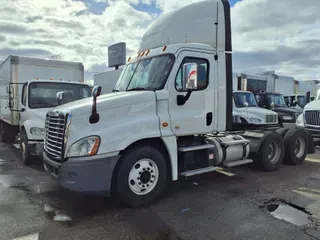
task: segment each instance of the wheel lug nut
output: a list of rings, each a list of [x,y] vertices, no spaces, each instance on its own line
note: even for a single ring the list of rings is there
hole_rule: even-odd
[[[139,180],[140,180],[140,177],[136,178]]]
[[[149,166],[147,169],[148,170],[150,170]]]
[[[140,185],[141,185],[141,182],[137,183]]]
[[[145,185],[142,185],[143,188],[145,188]]]
[[[153,173],[153,170],[151,170],[151,173]]]
[[[152,179],[151,181],[150,179],[150,183],[153,183]]]
[[[149,184],[147,184],[147,187],[149,187]]]
[[[144,169],[143,167],[143,171],[146,171],[145,167]]]
[[[139,172],[139,174],[142,174],[142,172]]]
[[[154,174],[153,176],[152,174],[152,178],[155,178]]]

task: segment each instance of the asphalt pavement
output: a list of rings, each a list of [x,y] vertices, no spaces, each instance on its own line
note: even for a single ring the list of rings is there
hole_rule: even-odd
[[[320,148],[315,155],[308,156],[308,160],[302,166],[293,166],[283,165],[281,169],[275,172],[265,173],[248,166],[244,166],[185,179],[169,184],[164,194],[160,200],[151,205],[136,209],[128,208],[119,203],[114,199],[92,196],[85,196],[62,189],[58,186],[44,173],[41,163],[41,159],[35,159],[35,165],[27,167],[22,166],[19,157],[18,151],[12,146],[0,143],[0,239],[7,240],[13,239],[18,240],[60,240],[69,239],[86,240],[95,239],[118,240],[122,239],[143,240],[234,239],[285,239],[320,239],[320,187]],[[305,216],[308,221],[305,225],[297,224],[300,214],[282,218],[287,213],[282,211],[280,219],[274,216],[278,205],[287,206]],[[272,207],[274,212],[269,212]]]

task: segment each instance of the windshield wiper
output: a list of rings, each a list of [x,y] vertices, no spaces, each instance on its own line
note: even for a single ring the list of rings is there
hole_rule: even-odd
[[[112,92],[119,92],[119,90],[115,89],[113,89]]]
[[[134,88],[126,90],[129,91],[142,91],[147,89],[140,87],[136,87]]]

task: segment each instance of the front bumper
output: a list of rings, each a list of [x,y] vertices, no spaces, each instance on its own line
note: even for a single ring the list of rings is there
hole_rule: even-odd
[[[295,122],[283,122],[282,125],[283,123],[283,128],[288,128],[289,129],[296,128],[296,126]]]
[[[43,162],[44,168],[47,174],[51,176],[51,178],[61,186],[70,190],[85,193],[92,193],[106,196],[110,196],[112,176],[116,165],[121,155],[117,155],[112,157],[101,157],[97,156],[89,158],[72,158],[65,162],[60,163],[53,161],[44,153],[43,156]]]

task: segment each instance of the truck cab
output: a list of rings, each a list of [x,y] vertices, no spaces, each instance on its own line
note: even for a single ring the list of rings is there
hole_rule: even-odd
[[[277,113],[267,109],[258,107],[254,94],[248,91],[234,91],[233,94],[233,114],[240,117],[242,123],[256,125],[274,125],[278,124],[278,117]]]
[[[302,111],[288,106],[282,94],[278,93],[261,92],[259,93],[255,93],[255,96],[259,107],[260,107],[272,110],[278,114],[278,120],[280,125],[284,127],[289,128],[295,127],[295,122],[297,118]]]
[[[48,111],[58,106],[66,103],[84,98],[90,97],[91,93],[90,86],[86,84],[82,83],[63,81],[40,79],[33,79],[25,82],[21,87],[21,99],[18,103],[13,101],[13,99],[17,99],[14,86],[11,85],[9,96],[9,105],[10,111],[17,115],[20,137],[20,149],[23,161],[27,165],[33,155],[41,156],[43,152],[43,143],[45,131],[45,119]],[[10,136],[4,136],[8,138],[15,138],[14,133]]]

